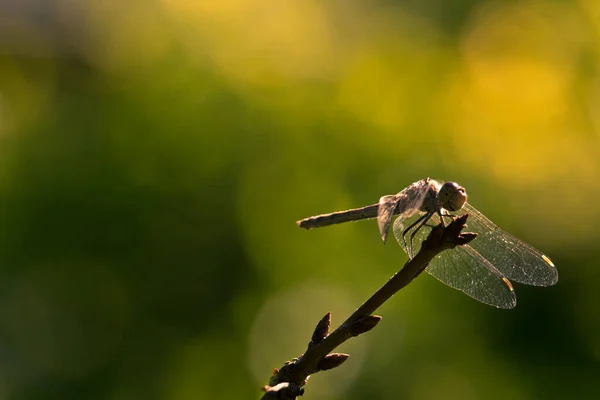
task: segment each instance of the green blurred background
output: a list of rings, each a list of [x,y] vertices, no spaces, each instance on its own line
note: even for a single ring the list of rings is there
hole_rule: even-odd
[[[311,377],[306,399],[594,399],[600,396],[599,184],[600,160],[600,4],[594,0],[553,1],[393,0],[277,1],[249,0],[18,0],[0,0],[0,399],[225,399],[258,398],[273,369],[303,351],[317,321],[330,310],[336,326],[407,260],[397,244],[382,245],[375,222],[363,222],[307,232],[297,228],[294,221],[311,215],[370,204],[426,176],[459,182],[468,189],[470,202],[502,227],[550,255],[559,269],[559,285],[548,289],[515,285],[520,304],[510,312],[485,306],[427,276],[420,277],[377,312],[385,318],[375,330],[343,346],[352,357],[339,369]]]

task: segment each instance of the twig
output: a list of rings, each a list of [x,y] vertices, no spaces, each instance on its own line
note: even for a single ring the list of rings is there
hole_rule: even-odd
[[[311,340],[305,353],[298,358],[288,362],[280,369],[275,371],[269,382],[269,386],[264,386],[265,393],[261,400],[272,399],[293,399],[303,394],[305,385],[310,375],[316,372],[334,368],[342,364],[350,356],[342,353],[329,353],[350,338],[366,332],[374,328],[382,317],[370,315],[402,288],[407,285],[423,271],[434,257],[444,250],[468,243],[476,237],[475,233],[461,233],[468,218],[468,213],[454,220],[446,228],[441,224],[435,227],[421,246],[419,253],[405,264],[403,268],[393,276],[333,332],[328,334],[332,315],[328,312],[323,319],[317,324]]]

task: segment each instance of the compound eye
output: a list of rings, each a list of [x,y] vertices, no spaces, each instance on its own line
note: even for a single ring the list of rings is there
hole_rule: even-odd
[[[439,197],[440,205],[445,209],[449,211],[458,211],[463,207],[467,200],[467,195],[465,189],[456,183],[454,182],[446,182],[441,187],[438,195]]]

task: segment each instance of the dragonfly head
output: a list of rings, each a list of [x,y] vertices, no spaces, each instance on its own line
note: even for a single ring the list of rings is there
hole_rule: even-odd
[[[438,200],[441,207],[449,211],[458,211],[463,207],[467,200],[467,195],[465,189],[456,183],[448,181],[443,184],[440,189],[438,193]]]

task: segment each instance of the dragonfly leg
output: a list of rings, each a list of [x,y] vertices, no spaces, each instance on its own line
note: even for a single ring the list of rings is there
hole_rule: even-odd
[[[414,254],[413,240],[418,231],[422,228],[433,215],[433,213],[429,213],[424,215],[425,218],[420,222],[419,226],[416,227],[411,234],[410,239],[410,252]],[[418,220],[417,223],[419,222]]]
[[[414,237],[414,233],[411,237],[410,242],[410,249],[406,241],[405,237],[411,229],[420,224],[422,225],[418,227],[415,232],[418,231],[425,222],[430,218],[432,214],[431,213],[427,213],[418,218],[415,222],[408,226],[402,233],[402,238],[404,245],[404,246],[407,250],[407,252],[412,259],[413,246],[412,248],[412,241]]]
[[[446,227],[443,216],[444,217],[447,217],[451,219],[451,221],[454,221],[457,217],[454,215],[449,214],[446,210],[446,212],[445,215],[442,211],[438,210],[437,212],[440,217],[441,222],[442,226]]]
[[[404,246],[408,251],[408,245],[405,238],[406,234],[414,227],[418,224],[424,219],[426,218],[428,214],[425,214],[420,217],[413,223],[406,228],[402,233],[402,240],[404,244]]]

